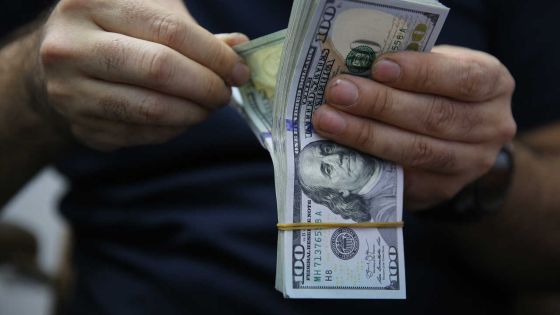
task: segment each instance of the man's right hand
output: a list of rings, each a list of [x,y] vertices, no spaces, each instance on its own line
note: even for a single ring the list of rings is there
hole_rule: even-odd
[[[47,105],[52,107],[64,117],[76,138],[87,145],[96,149],[107,151],[130,146],[162,143],[168,141],[192,126],[205,120],[212,111],[228,103],[231,95],[230,85],[242,85],[250,76],[249,71],[240,58],[228,45],[237,44],[247,39],[242,35],[232,35],[219,38],[205,30],[194,21],[179,0],[156,1],[128,0],[61,0],[46,23],[39,47],[39,58],[34,73],[36,84],[34,93],[44,96]]]

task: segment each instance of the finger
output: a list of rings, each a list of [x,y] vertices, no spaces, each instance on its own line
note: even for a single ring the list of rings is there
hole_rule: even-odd
[[[490,119],[496,117],[497,109],[493,106],[484,106],[477,104],[462,103],[448,98],[431,95],[414,93],[395,89],[368,79],[347,75],[343,75],[332,81],[327,88],[327,103],[343,111],[356,115],[373,119],[414,132],[442,139],[477,143],[494,137],[499,131],[496,125]]]
[[[406,167],[422,169],[445,174],[458,174],[473,169],[489,168],[494,161],[493,157],[480,154],[469,145],[461,143],[445,141],[413,133],[378,122],[341,112],[327,105],[323,105],[315,113],[313,119],[314,129],[321,135],[336,142],[380,158],[395,162]]]
[[[79,63],[78,67],[87,74],[96,78],[108,81],[146,87],[160,92],[187,99],[198,104],[204,105],[211,109],[228,104],[231,94],[231,90],[218,75],[197,63],[185,58],[175,51],[165,46],[137,39],[114,33],[99,33],[91,39],[92,44],[83,43],[91,52],[88,58]]]
[[[81,102],[77,116],[85,116],[122,123],[168,127],[185,127],[197,124],[205,120],[209,116],[209,111],[189,101],[141,88],[119,84],[115,84],[97,80],[85,80],[77,87]]]
[[[230,85],[241,85],[250,79],[250,71],[239,56],[225,43],[219,40],[212,34],[197,24],[187,19],[182,15],[147,1],[137,0],[118,0],[107,6],[100,6],[94,9],[93,18],[102,28],[110,32],[116,32],[141,39],[158,43],[169,47],[190,58],[215,72]]]
[[[172,127],[150,126],[120,123],[99,119],[89,119],[78,122],[72,126],[72,131],[76,137],[89,146],[95,149],[103,151],[112,151],[120,148],[144,145],[153,145],[166,143],[184,132],[186,128],[180,127]]]
[[[376,80],[398,89],[416,92],[445,96],[464,101],[484,101],[513,90],[513,80],[507,69],[495,58],[483,53],[470,50],[457,48],[448,53],[449,48],[444,48],[430,53],[404,52],[384,55],[375,62],[372,72],[372,77]]]
[[[227,34],[217,34],[214,36],[228,45],[228,46],[232,47],[245,43],[249,41],[249,39],[245,34],[239,33],[231,33]]]

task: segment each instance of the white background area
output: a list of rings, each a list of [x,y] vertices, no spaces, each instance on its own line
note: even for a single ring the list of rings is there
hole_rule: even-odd
[[[67,231],[65,226],[57,211],[58,202],[66,188],[66,184],[61,176],[50,168],[43,171],[16,196],[2,211],[0,215],[0,221],[14,223],[33,233],[38,241],[39,249],[39,265],[42,270],[51,275],[55,274],[59,268],[60,258],[63,252],[63,246]],[[17,277],[6,268],[0,268],[0,315],[45,315],[50,314],[53,301],[53,294],[48,287]]]

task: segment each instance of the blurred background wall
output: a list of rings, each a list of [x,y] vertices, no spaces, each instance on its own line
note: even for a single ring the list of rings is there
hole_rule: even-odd
[[[56,210],[59,198],[65,190],[66,182],[51,168],[45,170],[20,192],[0,213],[0,223],[18,226],[35,236],[38,246],[38,252],[37,261],[39,269],[52,278],[58,273],[67,235],[67,228]],[[53,307],[55,294],[50,286],[32,278],[23,276],[14,270],[14,266],[0,263],[0,315],[42,315],[50,314]]]

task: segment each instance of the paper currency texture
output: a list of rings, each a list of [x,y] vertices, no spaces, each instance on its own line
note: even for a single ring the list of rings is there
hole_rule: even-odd
[[[297,0],[294,4],[288,29],[235,48],[245,59],[253,73],[252,81],[240,89],[241,97],[238,107],[264,145],[271,153],[274,163],[279,223],[310,223],[402,222],[403,188],[403,171],[397,165],[323,139],[314,131],[312,123],[313,114],[325,101],[326,87],[330,80],[340,74],[346,74],[369,77],[375,60],[382,54],[407,50],[426,52],[434,45],[449,10],[434,0],[317,0],[311,1]],[[279,232],[276,288],[290,298],[401,299],[406,298],[406,288],[402,228],[353,228],[353,226],[319,230],[309,229]]]

